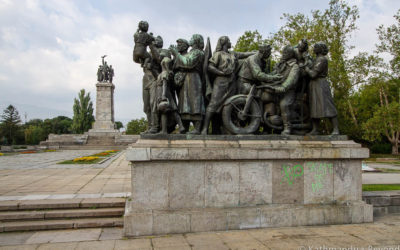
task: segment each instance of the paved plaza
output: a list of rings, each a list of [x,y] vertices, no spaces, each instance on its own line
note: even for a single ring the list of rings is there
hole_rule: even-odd
[[[36,199],[51,198],[56,199],[73,198],[77,195],[82,195],[77,198],[88,198],[89,195],[96,196],[107,193],[125,193],[130,192],[130,169],[123,152],[118,154],[101,164],[57,164],[57,162],[68,160],[100,152],[103,150],[62,150],[55,152],[48,152],[32,154],[22,154],[0,157],[0,200],[10,200],[21,199],[22,195],[26,199]]]
[[[148,250],[152,249],[191,250],[221,250],[280,249],[297,249],[301,250],[322,249],[400,249],[400,215],[393,214],[377,218],[374,223],[344,225],[314,226],[287,228],[256,229],[236,231],[213,232],[180,234],[161,236],[144,237],[129,239],[123,237],[121,228],[62,230],[16,233],[0,233],[0,250],[17,249],[33,249],[37,250],[50,249],[60,249],[64,250],[73,249],[113,249],[117,250],[132,249]]]
[[[394,172],[392,173],[364,173],[362,177],[362,180],[363,184],[400,184],[400,172]],[[400,166],[399,165],[384,163],[368,163],[368,166],[377,169],[377,170],[382,169],[400,170]]]

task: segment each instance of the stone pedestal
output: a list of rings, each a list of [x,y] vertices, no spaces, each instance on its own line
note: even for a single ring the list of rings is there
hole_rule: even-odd
[[[255,228],[373,222],[373,208],[362,201],[361,160],[369,156],[369,150],[351,141],[345,140],[329,141],[326,137],[316,141],[294,140],[262,140],[262,136],[257,136],[257,140],[242,139],[233,137],[229,140],[208,139],[176,140],[158,140],[140,139],[127,150],[126,157],[132,164],[132,194],[126,205],[124,220],[124,232],[126,236],[132,236]]]
[[[114,117],[114,89],[115,87],[113,83],[105,82],[98,82],[96,85],[97,90],[96,99],[96,111],[95,122],[92,129],[88,132],[91,133],[101,132],[108,133],[118,133],[118,130],[115,130]]]

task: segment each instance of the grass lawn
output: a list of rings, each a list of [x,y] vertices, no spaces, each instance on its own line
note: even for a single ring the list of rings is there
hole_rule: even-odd
[[[399,155],[387,154],[371,154],[370,157],[370,159],[385,158],[395,158],[400,160],[400,153]]]
[[[398,165],[400,165],[400,155],[384,154],[371,154],[369,158],[365,160],[366,162],[383,163],[388,163]]]
[[[98,162],[99,162],[105,158],[99,158],[89,161],[78,161],[68,160],[56,163],[59,164],[94,164]]]
[[[381,191],[396,190],[400,190],[400,184],[363,184],[362,187],[362,191]]]
[[[400,167],[399,169],[395,169],[379,168],[375,168],[378,170],[382,173],[400,173]]]

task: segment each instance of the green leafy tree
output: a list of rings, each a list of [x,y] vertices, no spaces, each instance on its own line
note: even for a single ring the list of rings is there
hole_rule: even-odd
[[[21,120],[19,114],[17,110],[13,105],[9,105],[3,112],[2,116],[1,125],[1,130],[3,135],[6,139],[9,145],[10,144],[15,144],[17,143],[20,132],[21,124],[20,126]]]
[[[400,100],[390,100],[387,94],[387,90],[386,86],[380,86],[379,93],[380,102],[376,107],[371,118],[366,121],[363,125],[365,131],[364,138],[371,141],[379,140],[382,135],[386,136],[387,140],[391,143],[392,147],[392,154],[400,154],[398,150],[400,142]]]
[[[365,131],[364,138],[370,141],[380,140],[383,137],[390,142],[392,149],[392,154],[397,154],[399,153],[398,149],[400,141],[400,9],[394,16],[396,23],[387,27],[380,25],[377,29],[379,40],[376,51],[377,55],[388,54],[392,57],[387,66],[385,64],[379,72],[378,77],[370,78],[369,81],[369,87],[374,90],[369,94],[372,96],[379,97],[379,101],[374,102],[378,104],[372,109],[374,114],[362,125]]]
[[[396,23],[387,27],[380,25],[377,30],[378,35],[380,43],[377,46],[377,53],[387,53],[393,57],[390,61],[390,75],[394,78],[400,78],[400,8],[394,16]]]
[[[264,43],[266,41],[262,39],[262,35],[256,30],[254,31],[245,31],[243,35],[239,37],[234,48],[235,51],[242,52],[254,51],[258,50],[260,44]]]
[[[32,119],[30,120],[23,125],[27,127],[30,126],[43,126],[43,120],[41,119]]]
[[[117,130],[119,130],[124,127],[122,122],[118,121],[116,121],[115,124]]]
[[[42,126],[29,125],[24,131],[25,139],[25,143],[31,145],[36,145],[40,143],[42,141],[46,140],[46,139],[48,135]]]
[[[348,118],[345,132],[357,141],[364,143],[366,138],[363,135],[364,131],[361,125],[367,121],[373,114],[374,108],[377,103],[379,103],[378,91],[377,85],[370,83],[387,79],[383,73],[385,66],[384,60],[377,55],[371,55],[361,51],[358,55],[347,61],[348,69],[348,74],[352,87],[351,85],[352,90],[347,99],[348,107],[344,116]]]
[[[25,142],[27,144],[33,145],[38,144],[46,139],[50,133],[57,134],[70,134],[71,132],[72,119],[68,117],[62,116],[58,116],[51,119],[45,119],[44,121],[40,119],[33,119],[25,123],[23,126]]]
[[[134,119],[130,121],[127,125],[126,134],[139,134],[147,130],[147,121],[145,118],[141,118],[139,119]]]
[[[90,93],[85,94],[85,90],[83,89],[79,92],[77,100],[75,97],[74,101],[73,110],[74,114],[72,124],[72,131],[79,134],[83,133],[87,131],[91,128],[93,121],[94,123],[93,108],[93,104],[90,98]]]
[[[64,116],[57,116],[57,117],[50,119],[51,129],[51,133],[58,134],[69,134],[73,131],[71,129],[72,123],[72,119],[68,117]]]

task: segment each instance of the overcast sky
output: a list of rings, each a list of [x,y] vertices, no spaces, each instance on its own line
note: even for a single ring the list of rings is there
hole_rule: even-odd
[[[210,36],[212,47],[220,35],[228,35],[234,45],[239,36],[246,30],[257,30],[265,37],[278,30],[282,23],[281,17],[283,13],[302,13],[307,14],[316,9],[325,10],[328,6],[329,0],[304,0],[300,1],[288,0],[273,1],[269,0],[205,0],[201,1],[167,0],[42,0],[0,0],[0,112],[10,104],[16,105],[23,121],[35,118],[52,118],[59,115],[72,116],[73,99],[82,87],[90,92],[94,104],[95,101],[96,70],[101,61],[100,56],[106,54],[108,63],[115,69],[115,118],[125,123],[131,119],[144,117],[141,93],[141,85],[142,71],[139,65],[132,62],[133,35],[140,20],[147,20],[150,25],[149,31],[164,38],[164,47],[168,47],[179,38],[189,39],[193,33],[200,33],[205,37]],[[400,0],[349,0],[349,5],[358,5],[360,12],[360,18],[357,23],[358,31],[354,33],[351,43],[356,47],[352,53],[360,51],[372,52],[377,39],[375,29],[380,24],[389,25],[395,22],[393,16],[400,7]]]

